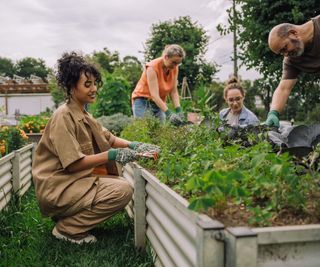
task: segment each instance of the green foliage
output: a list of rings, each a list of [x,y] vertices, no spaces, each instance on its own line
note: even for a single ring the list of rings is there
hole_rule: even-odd
[[[107,48],[103,48],[103,51],[94,51],[92,57],[91,55],[92,60],[100,65],[101,69],[110,73],[112,73],[115,69],[120,63],[119,52],[115,51],[116,52],[112,52]]]
[[[30,58],[32,57],[27,57],[18,61],[15,66],[17,76],[18,75],[24,77],[28,77],[33,74],[34,75],[38,76],[45,80],[50,71],[46,66],[44,60],[40,59]]]
[[[152,117],[150,116],[151,117],[147,117],[144,119],[136,119],[123,130],[121,134],[121,137],[132,141],[138,141],[147,143],[151,143],[153,136],[150,135],[154,134],[149,130],[154,129],[158,129],[160,126],[160,122]]]
[[[136,57],[132,56],[127,56],[123,58],[123,59],[115,69],[114,71],[114,75],[118,76],[122,76],[128,81],[130,85],[130,89],[136,88],[135,87],[140,78],[142,71],[142,67],[141,63]]]
[[[121,113],[117,113],[110,116],[102,116],[98,118],[97,117],[97,121],[101,123],[103,126],[114,134],[117,135],[119,135],[124,128],[129,124],[132,122],[133,118],[131,117],[129,117]]]
[[[13,151],[23,147],[26,143],[28,138],[23,130],[18,127],[4,126],[0,126],[0,158],[7,154],[11,153]]]
[[[13,61],[11,59],[3,57],[0,57],[0,75],[4,76],[8,76],[12,78],[15,73],[15,69]]]
[[[127,267],[150,267],[154,265],[151,253],[148,249],[146,255],[141,255],[136,251],[134,246],[133,227],[132,223],[124,211],[119,213],[100,225],[91,232],[98,237],[98,241],[94,244],[77,245],[55,239],[51,233],[54,224],[52,220],[41,216],[33,188],[24,195],[20,201],[10,201],[9,210],[0,212],[0,223],[1,227],[0,236],[0,266],[12,267],[19,266],[53,266],[58,267],[69,266],[86,267],[90,266]]]
[[[50,118],[46,116],[32,115],[25,115],[20,118],[19,125],[26,133],[42,133],[44,130],[47,123],[49,119]]]
[[[303,169],[300,165],[296,165],[291,157],[287,154],[278,155],[273,152],[270,144],[265,140],[265,135],[249,136],[245,142],[250,147],[243,147],[244,143],[236,139],[228,139],[228,132],[219,132],[215,130],[220,127],[219,121],[215,120],[214,129],[200,126],[190,125],[178,128],[168,125],[153,123],[149,120],[136,120],[121,133],[123,138],[156,144],[161,147],[161,153],[158,162],[147,162],[141,161],[140,163],[147,167],[157,171],[157,176],[164,182],[189,199],[191,209],[206,211],[211,208],[223,214],[227,203],[238,206],[242,204],[251,215],[250,224],[263,226],[271,224],[271,219],[277,216],[281,211],[285,210],[301,214],[308,214],[307,205],[311,194],[318,191],[319,172]]]
[[[152,25],[151,34],[150,38],[146,42],[145,59],[148,61],[161,56],[165,46],[169,44],[178,44],[182,46],[186,52],[186,57],[183,62],[183,63],[179,68],[179,81],[182,81],[182,77],[186,77],[192,91],[197,83],[208,83],[212,82],[213,76],[217,71],[217,67],[215,63],[205,61],[204,57],[208,44],[209,38],[202,26],[198,25],[198,22],[193,22],[189,16],[179,17],[178,19],[161,22]]]
[[[307,120],[309,123],[310,124],[315,123],[319,123],[320,113],[320,104],[317,104],[314,109],[310,110],[308,113]],[[305,116],[305,113],[302,113],[301,116],[301,121],[303,121]]]
[[[103,82],[103,86],[99,89],[97,98],[95,103],[91,104],[89,109],[93,116],[97,118],[98,117],[112,115],[118,113],[122,113],[126,115],[131,115],[130,89],[129,83],[125,78],[117,76],[113,74],[103,73],[102,78]]]
[[[216,112],[220,111],[224,103],[223,94],[224,85],[218,82],[212,82],[211,84],[198,86],[196,90],[193,92],[193,96],[194,108],[196,110],[202,111],[200,112],[207,117],[214,112]]]

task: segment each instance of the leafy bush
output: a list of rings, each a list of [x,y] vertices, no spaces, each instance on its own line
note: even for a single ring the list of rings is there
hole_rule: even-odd
[[[147,167],[156,171],[159,178],[181,194],[189,199],[191,209],[205,211],[213,209],[216,215],[225,214],[231,205],[237,210],[244,209],[248,214],[249,224],[264,226],[269,225],[281,215],[284,211],[306,217],[318,216],[310,208],[310,197],[315,192],[319,191],[318,184],[320,179],[319,170],[319,165],[315,164],[313,168],[306,169],[300,165],[294,164],[292,157],[285,153],[280,155],[274,154],[271,145],[261,133],[258,137],[249,137],[250,147],[244,147],[242,143],[237,140],[233,141],[229,139],[226,132],[219,132],[213,129],[202,126],[190,125],[178,128],[168,125],[162,125],[149,119],[135,121],[122,131],[122,138],[157,144],[161,147],[161,154],[157,163],[149,161]],[[217,118],[214,123],[216,130],[220,126]],[[145,165],[145,161],[141,160],[141,164]]]
[[[122,130],[129,124],[132,122],[133,118],[131,117],[129,117],[121,113],[116,113],[116,114],[109,116],[104,116],[97,118],[97,122],[98,120],[103,126],[116,135],[119,135]]]
[[[9,153],[22,147],[25,145],[28,138],[23,130],[18,127],[0,126],[0,157],[2,157]]]
[[[111,75],[113,74],[103,73],[103,84],[102,88],[100,88],[98,92],[98,96],[95,103],[91,104],[89,109],[93,116],[97,118],[102,116],[106,116],[111,115],[118,113],[122,113],[126,115],[131,115],[130,89],[129,83],[126,79],[119,76]]]
[[[42,133],[44,130],[47,123],[49,119],[49,117],[41,116],[24,116],[20,119],[19,126],[27,133]]]

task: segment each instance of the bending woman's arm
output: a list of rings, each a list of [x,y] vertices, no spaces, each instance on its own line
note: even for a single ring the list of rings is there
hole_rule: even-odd
[[[147,73],[147,79],[150,92],[150,94],[153,100],[160,109],[165,112],[168,108],[165,102],[160,98],[159,91],[158,79],[156,73],[152,67],[148,67],[147,70],[146,75]]]
[[[176,74],[176,75],[173,89],[171,93],[170,92],[170,96],[174,106],[174,108],[180,107],[180,100],[177,86],[178,82],[178,70]]]

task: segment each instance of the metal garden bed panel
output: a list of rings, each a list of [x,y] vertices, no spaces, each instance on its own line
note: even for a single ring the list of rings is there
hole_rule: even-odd
[[[320,225],[302,225],[300,226],[264,227],[260,228],[234,227],[225,229],[226,257],[226,267],[303,267],[320,267]]]
[[[32,157],[35,146],[35,144],[29,144],[20,149],[13,152],[0,159],[0,211],[6,207],[11,199],[13,193],[17,194],[18,196],[22,196],[30,187],[32,183]]]
[[[35,146],[34,142],[20,149],[15,151],[15,156],[13,162],[13,188],[14,192],[21,196],[29,189],[32,183],[32,157]]]
[[[128,181],[130,185],[134,188],[134,180],[133,178],[134,172],[133,168],[129,165],[127,165],[126,168],[123,169],[122,176]],[[131,219],[132,218],[134,217],[134,194],[132,200],[128,203],[125,209],[126,209],[127,213]]]
[[[187,201],[168,187],[158,181],[158,179],[135,163],[125,166],[124,171],[124,176],[128,181],[128,174],[134,182],[134,210],[135,232],[135,242],[137,248],[143,250],[145,247],[147,237],[153,250],[157,254],[156,266],[186,266],[202,267],[206,266],[219,267],[224,267],[224,244],[216,239],[216,235],[220,234],[224,227],[220,222],[213,220],[207,216],[189,210]]]
[[[5,208],[11,199],[12,193],[12,164],[12,160],[14,157],[14,153],[10,153],[0,159],[0,211]]]
[[[257,234],[257,244],[258,248],[257,263],[257,267],[276,267],[285,266],[296,267],[300,266],[307,267],[316,267],[320,266],[320,224],[315,225],[288,226],[278,227],[253,228],[252,231]]]

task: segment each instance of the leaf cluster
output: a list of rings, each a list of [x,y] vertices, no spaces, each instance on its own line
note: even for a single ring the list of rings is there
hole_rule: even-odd
[[[163,125],[142,120],[138,120],[129,125],[122,133],[122,137],[132,140],[154,143],[161,147],[161,153],[159,161],[152,164],[148,163],[147,167],[156,170],[158,178],[189,199],[191,209],[203,211],[207,211],[211,208],[223,213],[228,203],[244,207],[251,215],[250,224],[257,225],[270,225],[272,219],[284,209],[294,212],[305,213],[310,194],[319,190],[319,173],[306,171],[302,166],[295,164],[291,156],[284,154],[278,155],[273,152],[271,144],[265,140],[264,132],[257,134],[243,131],[236,137],[228,138],[228,131],[221,133],[216,130],[222,126],[216,120],[213,128],[202,126],[189,125],[178,128],[168,125]],[[247,132],[249,136],[244,143],[239,142]]]

